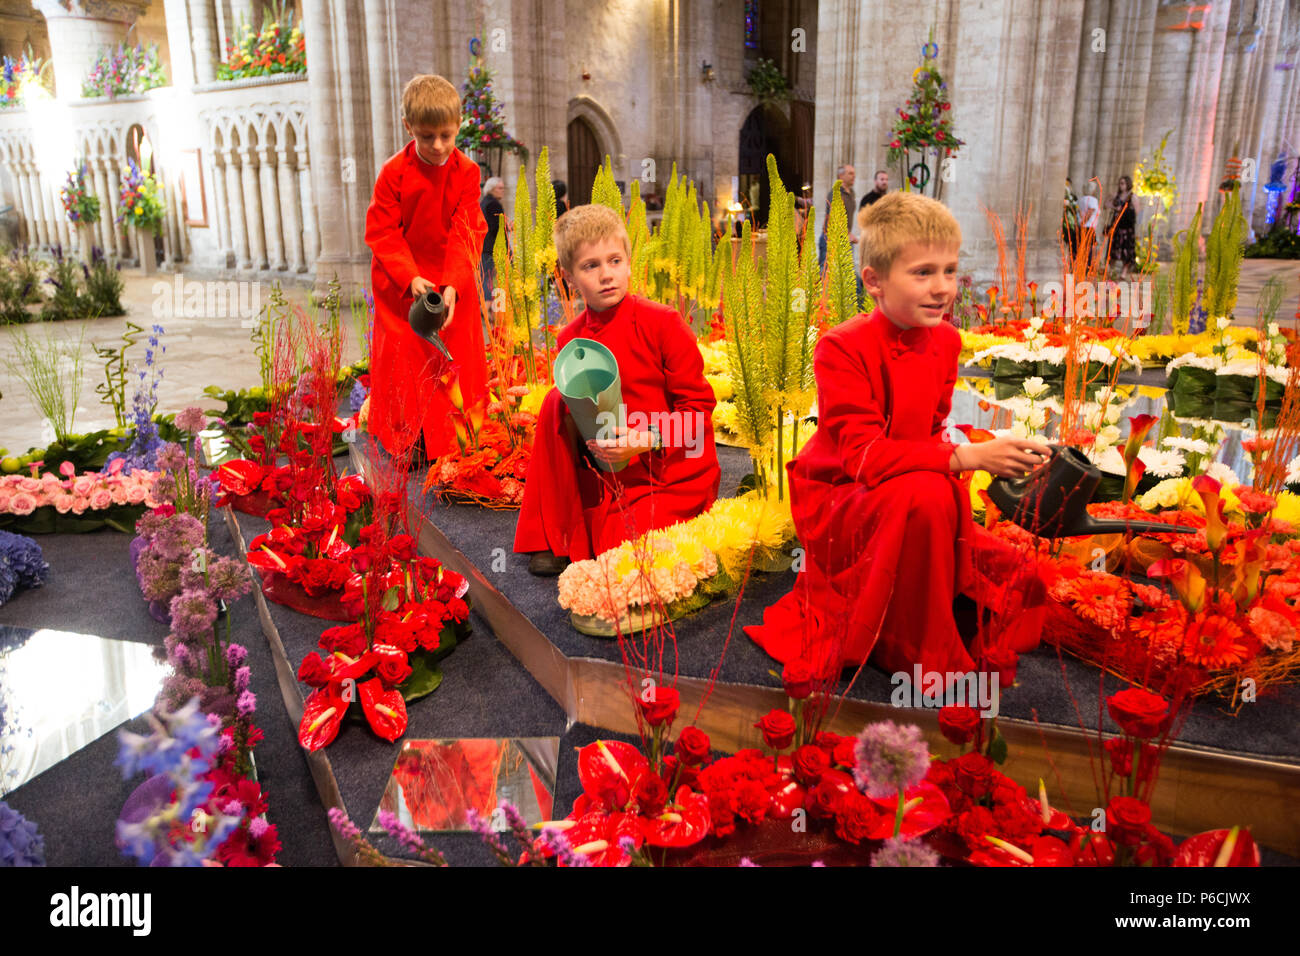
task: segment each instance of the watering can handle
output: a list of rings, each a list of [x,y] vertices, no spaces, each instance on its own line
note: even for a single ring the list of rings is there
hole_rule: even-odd
[[[1016,481],[1022,483],[1027,483],[1035,479],[1049,467],[1059,452],[1062,446],[1054,444],[1049,446],[1051,451],[1048,457],[1033,470],[1025,475]]]

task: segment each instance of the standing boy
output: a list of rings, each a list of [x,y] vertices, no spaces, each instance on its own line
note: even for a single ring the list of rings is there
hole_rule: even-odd
[[[461,100],[452,84],[440,76],[419,75],[406,84],[402,100],[403,126],[413,140],[386,162],[380,171],[367,215],[365,241],[373,252],[372,275],[375,315],[372,349],[370,429],[391,454],[402,454],[421,436],[426,456],[431,460],[456,449],[453,415],[486,400],[487,372],[476,271],[487,225],[479,205],[479,167],[454,146],[461,119]],[[452,357],[452,363],[410,329],[407,317],[414,298],[432,289],[439,291],[447,305],[447,318],[440,334]]]

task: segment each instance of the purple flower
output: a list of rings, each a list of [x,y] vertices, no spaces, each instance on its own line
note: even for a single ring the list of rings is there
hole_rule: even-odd
[[[186,468],[188,464],[188,459],[182,446],[176,443],[167,443],[157,454],[157,464],[160,469],[170,472],[175,472]]]
[[[206,417],[201,408],[190,406],[178,413],[175,420],[177,428],[192,435],[202,430],[206,424]]]
[[[0,800],[0,868],[11,867],[32,867],[45,865],[44,850],[44,842],[35,825],[23,817],[21,813],[11,808],[4,802]]]
[[[760,866],[747,857],[742,857],[738,865],[739,867],[750,868],[757,868]]]
[[[232,643],[227,646],[225,653],[227,663],[230,668],[239,668],[246,661],[248,654],[247,649],[242,645],[236,643]]]
[[[357,841],[361,839],[361,833],[343,810],[337,807],[331,807],[327,814],[330,823],[339,834],[350,841]]]
[[[911,725],[899,725],[888,720],[865,726],[858,736],[855,754],[857,762],[854,771],[854,778],[859,789],[874,797],[887,797],[920,783],[928,770],[930,759],[927,746],[918,727]]]
[[[256,708],[256,697],[250,690],[245,690],[239,694],[236,704],[236,710],[240,717],[247,718],[252,716]]]
[[[901,836],[896,836],[886,840],[871,860],[871,867],[937,867],[939,863],[939,853],[920,841]]]
[[[266,833],[270,826],[268,822],[261,817],[255,817],[249,823],[248,828],[248,832],[251,838],[255,840],[261,838]]]
[[[246,565],[236,558],[222,557],[210,562],[208,566],[208,583],[214,597],[231,603],[251,590],[251,580]]]
[[[210,632],[217,615],[217,607],[208,595],[199,590],[187,590],[172,599],[170,606],[173,628],[178,634],[200,636]]]
[[[553,854],[559,863],[567,867],[591,867],[590,860],[584,855],[576,853],[565,833],[550,827],[542,829],[537,841],[539,845]]]
[[[251,672],[248,666],[243,666],[236,669],[234,679],[235,690],[241,694],[247,690],[250,682]]]
[[[422,839],[410,829],[392,812],[385,810],[380,810],[378,814],[378,823],[407,851],[414,854],[418,854],[426,848]]]

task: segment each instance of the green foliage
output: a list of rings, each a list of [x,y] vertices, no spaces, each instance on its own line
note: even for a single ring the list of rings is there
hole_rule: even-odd
[[[1151,324],[1147,332],[1153,335],[1163,334],[1166,321],[1170,316],[1173,291],[1173,272],[1161,277],[1158,273],[1152,277],[1154,294],[1153,303],[1153,310]]]
[[[1248,225],[1241,211],[1240,189],[1229,189],[1224,205],[1216,217],[1207,240],[1205,275],[1204,281],[1207,315],[1212,319],[1230,315],[1235,307],[1240,267]]]
[[[1189,228],[1177,234],[1174,240],[1174,273],[1172,279],[1172,311],[1173,333],[1178,334],[1188,334],[1192,307],[1196,292],[1196,278],[1198,270],[1199,234],[1203,205],[1199,204]]]
[[[833,328],[857,314],[862,309],[859,301],[852,248],[849,237],[839,181],[834,186],[827,226],[826,294],[828,322]],[[810,223],[809,235],[813,234]]]
[[[646,205],[640,194],[640,182],[634,178],[629,186],[630,200],[627,218],[627,227],[631,250],[629,291],[639,295],[648,295],[649,277],[648,279],[649,253],[651,247]]]
[[[740,253],[734,270],[728,270],[724,286],[725,313],[727,324],[727,348],[734,403],[737,410],[737,431],[757,463],[772,437],[773,423],[765,390],[767,380],[766,351],[763,333],[763,289],[754,256],[751,224],[747,221],[743,224]]]
[[[622,199],[613,171],[611,158],[607,154],[603,164],[597,172],[593,185],[591,203],[605,205],[622,215],[624,214]]]
[[[761,57],[747,75],[747,82],[753,96],[762,104],[775,104],[788,100],[792,94],[791,84],[774,61]]]
[[[127,374],[126,352],[135,344],[138,336],[144,333],[144,328],[127,319],[126,330],[121,337],[121,345],[115,347],[103,346],[92,343],[91,347],[97,358],[105,360],[104,369],[105,381],[95,387],[96,393],[100,395],[102,403],[108,405],[113,411],[118,428],[126,428],[126,397],[125,393]]]
[[[556,219],[556,203],[549,162],[548,148],[543,146],[535,173],[537,202],[536,222],[534,234],[536,263],[537,271],[543,281],[550,281],[556,265],[556,252],[554,242],[554,226]]]
[[[50,423],[59,442],[66,444],[70,436],[82,385],[82,335],[75,344],[52,337],[47,330],[43,342],[38,342],[23,329],[18,329],[12,337],[17,358],[4,360],[8,370],[26,386],[34,404]]]
[[[85,297],[87,301],[87,311],[91,314],[101,316],[113,316],[124,315],[126,311],[121,300],[121,296],[124,290],[124,282],[116,265],[111,265],[102,255],[98,255],[92,265],[83,272],[85,280]]]
[[[88,317],[91,313],[90,304],[82,292],[82,274],[78,263],[72,257],[59,255],[55,259],[51,267],[48,283],[54,290],[52,297],[44,306],[40,314],[41,321],[58,321]]]
[[[1248,258],[1300,259],[1300,235],[1288,228],[1282,221],[1278,221],[1266,235],[1257,242],[1246,247],[1243,254]]]

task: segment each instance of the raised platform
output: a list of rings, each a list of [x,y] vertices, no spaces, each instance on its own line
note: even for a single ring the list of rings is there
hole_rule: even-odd
[[[616,642],[578,634],[556,599],[555,579],[534,577],[527,573],[527,557],[511,551],[516,512],[438,503],[419,491],[422,477],[413,474],[409,487],[419,513],[419,548],[467,577],[476,612],[571,720],[623,734],[637,732],[626,673]],[[1181,835],[1238,823],[1251,825],[1259,843],[1290,855],[1300,855],[1300,827],[1292,812],[1300,793],[1300,731],[1294,720],[1300,689],[1290,687],[1229,717],[1205,702],[1194,707],[1166,758],[1152,807],[1158,826]],[[760,621],[763,609],[791,587],[793,574],[753,575],[740,600],[722,601],[675,623],[664,651],[664,673],[676,676],[686,723],[698,708],[716,671],[717,682],[697,723],[723,751],[761,744],[754,720],[769,709],[786,705],[774,662],[743,634],[742,626]],[[1101,697],[1123,686],[1112,676],[1103,681],[1097,669],[1047,647],[1022,656],[1016,686],[1004,690],[999,725],[1011,746],[1006,772],[1028,785],[1041,776],[1066,810],[1086,817],[1097,803],[1094,781],[1100,774],[1098,733],[1079,729],[1096,726]],[[851,734],[873,719],[907,720],[922,727],[936,755],[949,756],[956,751],[938,732],[935,711],[891,706],[889,675],[866,667],[851,686],[843,686],[827,729]],[[720,448],[724,494],[732,493],[748,468],[747,455],[738,449]],[[364,475],[372,465],[363,447],[353,447],[353,464]]]

